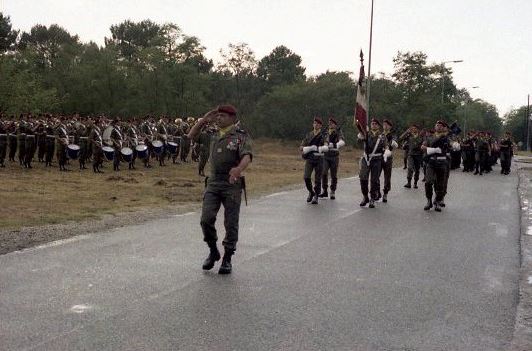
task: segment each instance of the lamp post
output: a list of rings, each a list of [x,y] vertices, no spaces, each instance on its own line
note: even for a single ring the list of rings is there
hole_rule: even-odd
[[[464,137],[467,133],[467,110],[468,102],[466,99],[466,102],[464,110]],[[469,89],[477,89],[480,87],[478,86],[471,86],[473,87],[469,87]]]
[[[445,64],[448,63],[461,63],[464,61],[462,60],[452,60],[448,61],[445,61],[441,63],[442,67],[442,74],[441,93],[441,102],[443,106],[444,100],[444,78]]]

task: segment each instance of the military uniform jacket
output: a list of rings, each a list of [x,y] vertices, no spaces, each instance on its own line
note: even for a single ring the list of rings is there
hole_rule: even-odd
[[[364,157],[366,160],[377,159],[382,159],[385,150],[388,146],[387,140],[381,132],[375,133],[369,131],[366,135],[366,139],[361,140],[364,144],[363,149],[364,147]]]
[[[229,171],[233,168],[238,166],[242,158],[246,155],[253,156],[252,149],[252,143],[248,134],[234,126],[222,136],[217,133],[212,135],[210,145],[210,166],[211,174],[208,182],[217,181],[227,182],[229,177]]]
[[[323,146],[327,143],[327,138],[326,134],[322,133],[321,131],[317,134],[314,133],[314,131],[310,131],[305,137],[301,143],[302,147],[310,146],[314,146],[318,147]],[[320,160],[322,156],[316,151],[312,151],[302,155],[304,159],[312,161],[316,161]]]
[[[326,139],[329,144],[329,151],[326,152],[325,155],[326,158],[334,158],[339,156],[339,151],[337,145],[337,143],[341,140],[345,140],[344,137],[343,132],[340,130],[336,129],[336,130],[327,133]],[[333,144],[331,149],[331,144]]]
[[[57,140],[61,145],[67,145],[68,143],[68,135],[67,130],[65,125],[61,124],[56,128],[56,132]]]
[[[206,131],[202,131],[198,137],[197,139],[197,143],[199,144],[201,153],[202,152],[208,152],[209,149],[210,151],[210,144],[212,139],[213,133]]]
[[[511,139],[507,138],[500,140],[500,151],[508,154],[512,154],[513,152],[513,143]]]
[[[94,126],[91,131],[89,138],[92,144],[100,148],[103,146],[103,141],[100,128],[98,126]]]
[[[475,146],[477,152],[489,153],[490,147],[489,143],[486,139],[482,138],[478,138]]]
[[[419,134],[415,135],[411,134],[408,134],[406,138],[405,137],[407,144],[408,155],[419,156],[423,154],[422,149],[421,151],[421,146],[423,143],[423,139]]]
[[[430,155],[426,154],[425,156],[427,161],[430,165],[437,166],[446,164],[448,160],[447,155],[450,151],[450,144],[448,136],[444,134],[439,136],[435,134],[426,138],[426,146],[432,148],[440,148],[441,152],[432,154]]]

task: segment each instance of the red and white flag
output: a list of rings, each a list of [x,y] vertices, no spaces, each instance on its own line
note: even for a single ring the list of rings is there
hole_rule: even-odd
[[[361,49],[360,54],[361,65],[359,74],[357,94],[356,98],[355,119],[355,123],[360,132],[365,134],[367,130],[368,124],[368,105],[365,74],[364,66],[363,61],[363,54]]]

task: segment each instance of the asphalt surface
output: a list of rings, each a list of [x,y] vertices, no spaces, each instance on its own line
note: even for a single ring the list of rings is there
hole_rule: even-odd
[[[422,211],[425,202],[423,189],[404,190],[404,171],[395,168],[389,204],[378,203],[376,209],[361,208],[358,180],[353,178],[340,181],[337,200],[322,200],[319,205],[307,205],[304,190],[278,193],[256,200],[242,209],[240,239],[232,276],[219,276],[215,270],[203,272],[200,265],[208,252],[201,235],[198,212],[79,237],[23,251],[0,256],[0,350],[446,350],[504,350],[511,342],[518,299],[519,259],[519,207],[516,175],[503,177],[497,173],[481,176],[452,172],[444,213]]]

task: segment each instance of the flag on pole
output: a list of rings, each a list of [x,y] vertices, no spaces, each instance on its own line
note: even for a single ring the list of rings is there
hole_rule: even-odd
[[[361,65],[359,74],[357,94],[356,98],[355,117],[355,123],[360,132],[365,134],[367,132],[368,124],[368,108],[367,91],[364,66],[363,60],[364,62],[363,53],[361,49],[360,53],[360,57]]]

